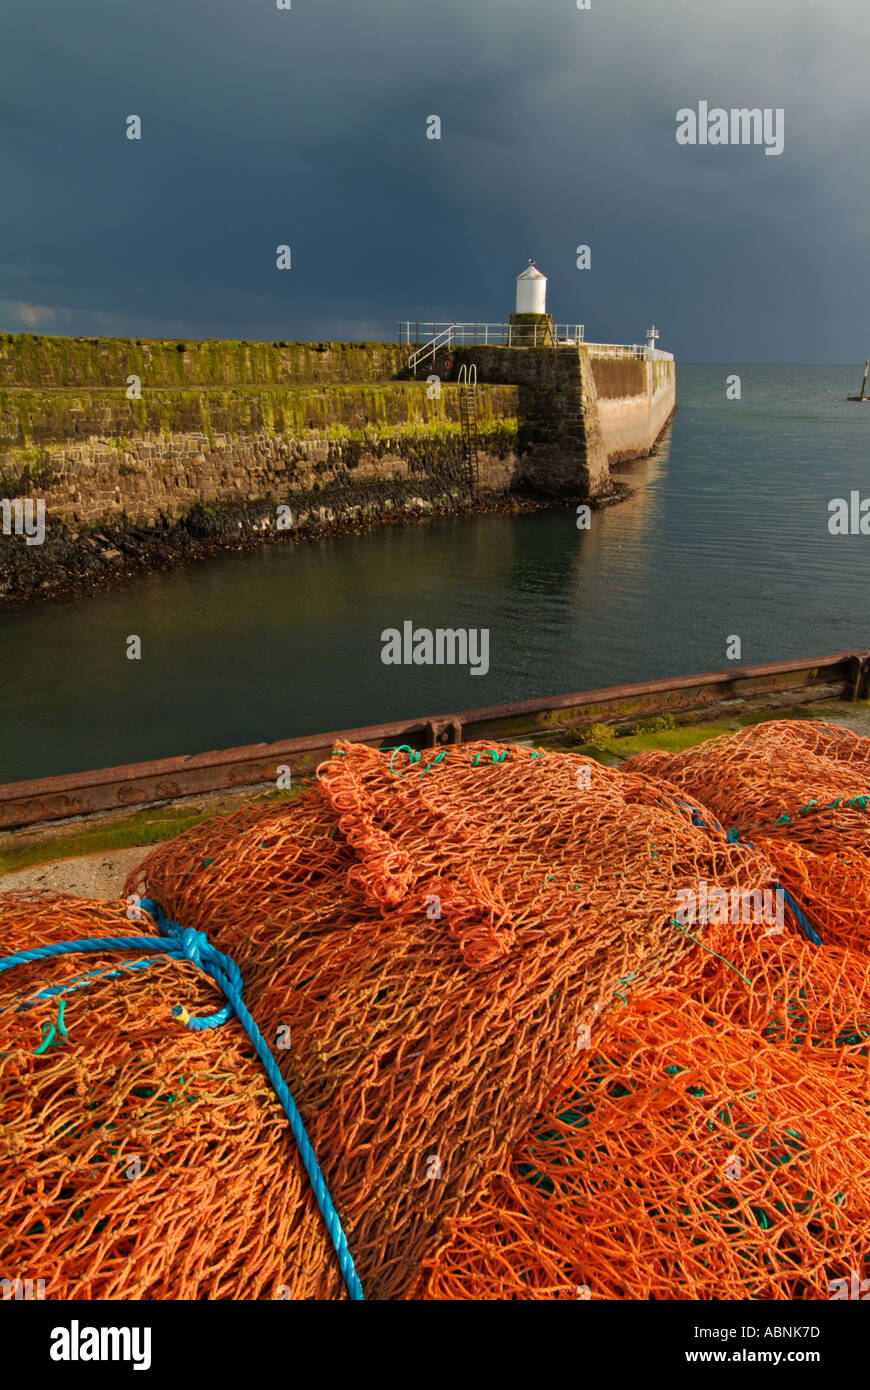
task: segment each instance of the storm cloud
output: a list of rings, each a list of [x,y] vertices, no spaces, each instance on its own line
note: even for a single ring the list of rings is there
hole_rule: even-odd
[[[588,11],[569,0],[293,0],[289,11],[270,0],[5,0],[0,70],[0,329],[47,333],[302,339],[393,338],[398,318],[503,320],[512,308],[514,277],[532,255],[549,277],[549,307],[559,322],[584,322],[588,339],[637,342],[653,319],[662,331],[661,345],[685,361],[851,362],[870,353],[870,293],[867,273],[870,179],[864,147],[870,114],[870,12],[860,0],[731,0],[592,0]],[[783,154],[771,160],[759,146],[678,145],[675,114],[702,101],[721,108],[783,109]],[[292,270],[276,270],[277,245],[292,247]],[[142,141],[125,138],[129,114],[142,117]],[[591,270],[575,268],[579,244],[591,246]],[[426,117],[441,118],[442,139],[426,139]]]

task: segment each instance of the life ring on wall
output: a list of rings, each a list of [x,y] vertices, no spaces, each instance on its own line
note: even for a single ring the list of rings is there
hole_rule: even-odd
[[[448,372],[452,369],[454,358],[452,354],[448,354],[444,361],[444,371]]]

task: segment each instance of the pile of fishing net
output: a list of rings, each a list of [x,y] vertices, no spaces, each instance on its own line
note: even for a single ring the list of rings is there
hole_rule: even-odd
[[[776,868],[778,877],[801,901],[827,942],[838,940],[850,945],[870,943],[870,741],[844,728],[824,722],[804,720],[766,722],[706,742],[678,754],[651,751],[636,755],[623,764],[623,769],[662,778],[698,798],[721,823],[739,836],[741,842],[756,845]]]
[[[158,901],[172,921],[204,933],[241,968],[245,999],[300,1110],[367,1298],[828,1298],[830,1281],[866,1271],[870,1225],[867,924],[840,922],[817,947],[798,929],[799,891],[776,925],[684,923],[675,905],[702,882],[753,903],[784,877],[757,838],[736,838],[707,800],[659,770],[610,770],[579,756],[473,744],[417,756],[340,744],[305,795],[203,824],[149,855],[126,888]],[[332,1298],[344,1295],[339,1266],[283,1111],[237,1017],[210,1031],[191,1031],[171,1013],[210,1014],[223,1002],[215,984],[191,965],[129,951],[42,958],[0,973],[0,1268],[11,1277],[46,1277],[48,1298]],[[17,893],[0,899],[5,954],[71,939],[157,935],[149,915],[132,924],[123,907]]]

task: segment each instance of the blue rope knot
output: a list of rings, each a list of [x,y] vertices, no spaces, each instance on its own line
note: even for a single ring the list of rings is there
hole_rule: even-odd
[[[182,947],[184,956],[200,968],[205,969],[202,959],[202,949],[208,947],[208,941],[206,935],[193,929],[188,928],[182,930],[181,935]]]
[[[226,997],[227,1004],[214,1014],[204,1017],[191,1017],[182,1005],[175,1006],[171,1014],[191,1030],[202,1030],[217,1027],[236,1014],[265,1069],[288,1120],[316,1200],[331,1239],[350,1299],[361,1302],[364,1295],[338,1214],[333,1203],[300,1115],[272,1054],[242,998],[243,980],[237,963],[210,944],[205,933],[182,927],[167,918],[160,904],[149,898],[142,898],[139,905],[152,917],[160,936],[93,938],[54,943],[0,958],[0,973],[26,963],[74,953],[126,950],[151,953],[153,959],[135,962],[127,968],[145,968],[165,958],[190,961],[212,979]],[[95,978],[116,975],[115,971],[99,971],[75,980],[68,986],[46,988],[35,998],[51,998],[62,990],[86,987]]]
[[[210,944],[206,934],[191,928],[183,928],[166,917],[160,904],[149,898],[142,898],[138,906],[152,917],[159,932],[173,944],[164,948],[176,959],[187,959],[212,979],[227,997],[228,1003],[212,1014],[199,1017],[191,1015],[182,1004],[172,1008],[172,1016],[194,1032],[222,1026],[236,1011],[230,993],[231,986],[241,998],[243,980],[238,967],[231,957],[223,955]]]

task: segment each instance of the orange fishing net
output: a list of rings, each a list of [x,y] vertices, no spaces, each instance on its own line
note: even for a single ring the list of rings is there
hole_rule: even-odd
[[[0,975],[0,1272],[9,1279],[44,1279],[46,1299],[106,1299],[275,1298],[282,1283],[336,1296],[342,1283],[334,1255],[278,1100],[236,1019],[211,1032],[189,1031],[170,1016],[179,1001],[194,1013],[212,1012],[220,996],[215,986],[190,964],[159,959],[142,971],[126,970],[136,954],[109,951],[25,964]],[[145,922],[129,922],[119,907],[67,897],[13,893],[0,897],[0,935],[5,955],[62,940],[154,934]],[[19,1011],[19,1006],[47,987],[67,984],[91,971],[114,971],[83,988]],[[33,1054],[51,1027],[56,1035],[42,1055]],[[66,998],[62,1029],[57,1027],[60,998]]]
[[[503,1168],[492,1174],[467,1214],[445,1227],[444,1241],[419,1282],[418,1295],[426,1298],[827,1299],[832,1281],[870,1268],[870,1159],[860,1137],[868,1127],[870,1017],[870,961],[862,954],[836,949],[822,953],[797,935],[759,937],[756,926],[725,927],[704,934],[705,943],[728,959],[690,957],[611,1014]]]
[[[825,721],[770,721],[713,739],[681,753],[643,752],[624,762],[623,770],[662,778],[699,799],[726,828],[736,829],[741,843],[753,843],[777,870],[777,877],[801,901],[826,940],[867,947],[870,940],[870,740]]]
[[[664,778],[699,798],[727,828],[738,828],[742,840],[755,842],[756,837],[774,837],[809,847],[815,854],[841,853],[846,847],[870,854],[870,741],[842,727],[822,722],[804,720],[761,723],[708,741],[680,753],[649,751],[635,755],[623,764],[623,770]]]
[[[845,918],[832,945],[811,947],[787,910],[781,927],[681,925],[675,911],[681,893],[708,882],[736,898],[770,891],[785,867],[728,836],[699,796],[642,771],[612,771],[580,757],[474,744],[415,759],[342,744],[303,797],[204,824],[151,853],[126,886],[159,901],[171,919],[204,932],[241,967],[247,1001],[299,1106],[368,1297],[828,1297],[825,1280],[861,1267],[870,1221],[870,1176],[861,1154],[868,1106],[866,941],[850,939]],[[56,1000],[17,1012],[40,989],[119,962],[110,953],[20,966],[0,978],[0,1082],[7,1070],[18,1090],[5,1107],[0,1263],[35,1278],[47,1266],[51,1297],[277,1297],[341,1297],[339,1272],[281,1110],[236,1020],[210,1033],[186,1032],[168,1014],[187,987],[191,1014],[215,1009],[216,987],[174,961],[100,981],[68,996],[69,1043],[33,1057],[39,1021],[53,1016]],[[139,934],[117,907],[15,895],[0,902],[5,951],[81,936]],[[124,1176],[134,1144],[143,1176]]]

